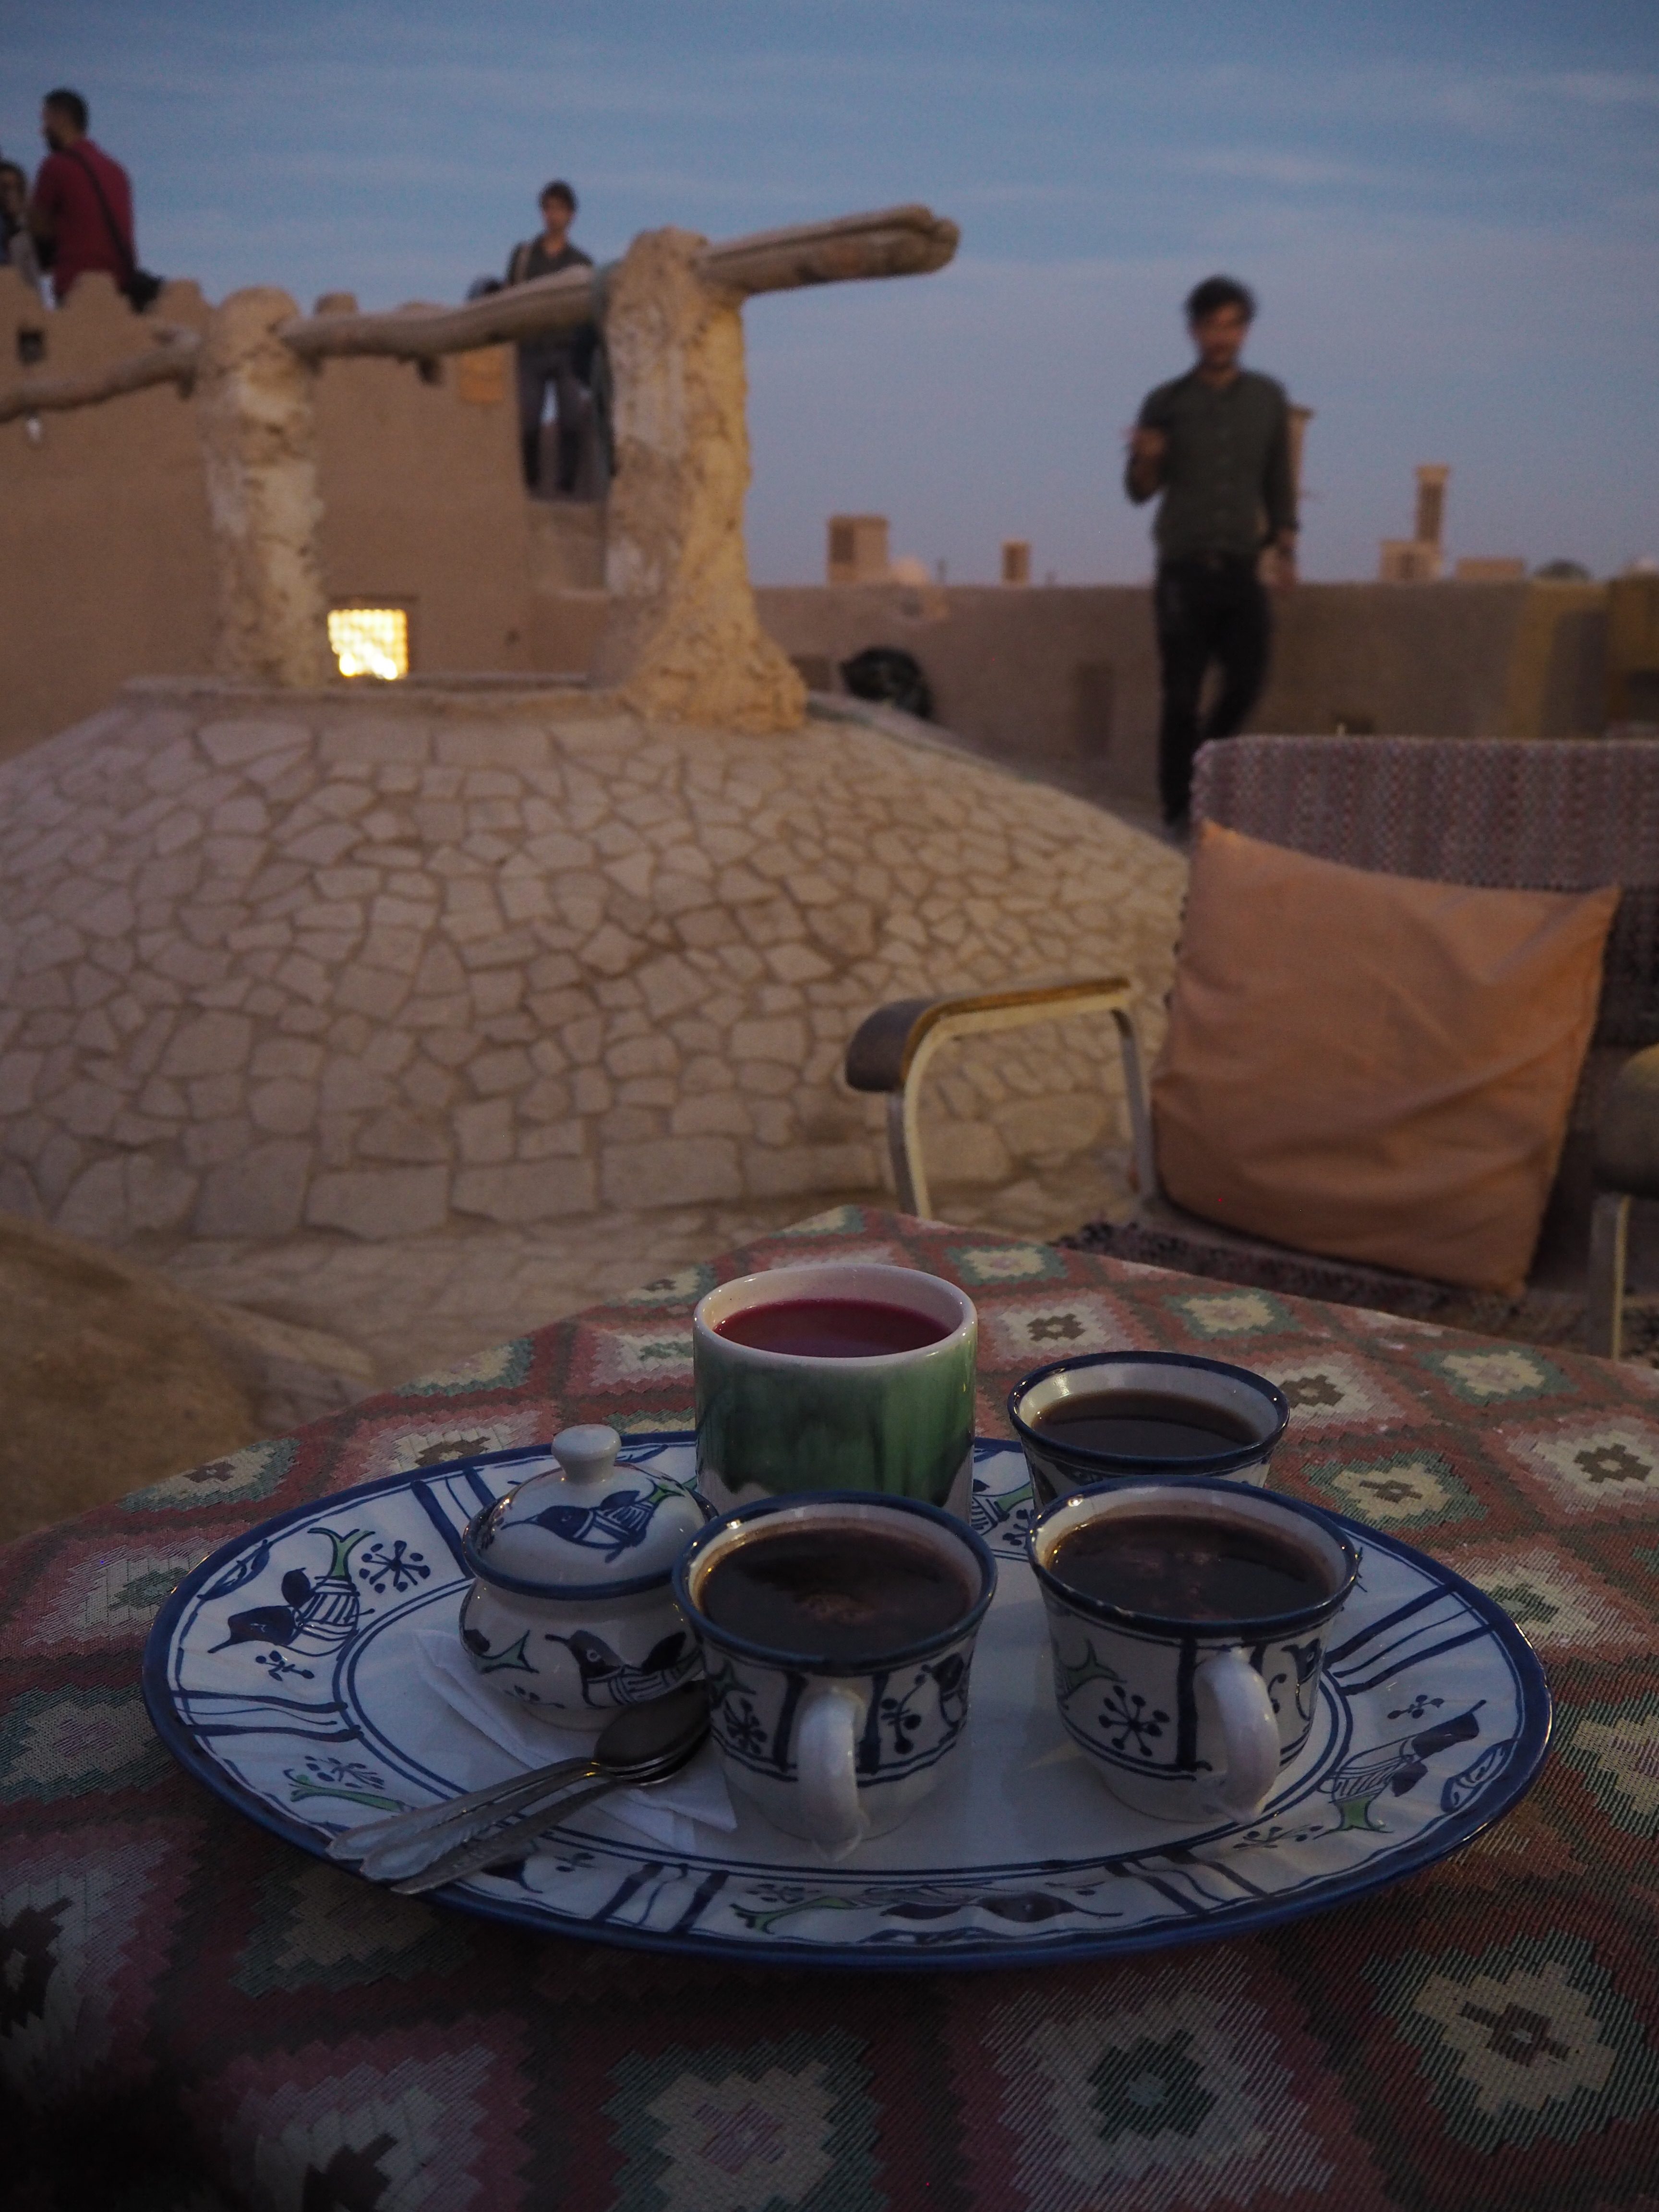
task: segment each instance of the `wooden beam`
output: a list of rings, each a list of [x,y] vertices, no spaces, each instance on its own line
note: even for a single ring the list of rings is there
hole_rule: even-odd
[[[960,237],[956,225],[921,205],[908,205],[744,236],[706,247],[698,258],[704,281],[739,297],[810,285],[932,272],[949,263]],[[366,354],[418,360],[547,334],[596,319],[604,272],[575,268],[511,287],[457,307],[410,307],[380,313],[331,314],[296,319],[281,331],[285,343],[307,360]]]
[[[949,264],[959,240],[958,226],[920,204],[908,205],[746,235],[709,246],[700,258],[705,279],[747,295],[830,283],[931,273]]]
[[[297,318],[285,325],[279,335],[294,351],[308,361],[366,354],[412,361],[526,338],[591,322],[595,312],[592,270],[577,267],[512,287],[453,308],[412,306],[378,313],[351,313]]]
[[[921,205],[908,205],[743,236],[710,246],[697,258],[705,282],[739,297],[823,283],[930,273],[951,261],[960,235],[956,225]],[[598,307],[594,270],[574,269],[515,286],[454,308],[413,306],[379,313],[337,313],[293,319],[279,333],[292,350],[307,361],[363,355],[422,360],[574,328],[595,319]],[[26,381],[0,394],[0,423],[29,414],[82,407],[170,380],[190,389],[200,342],[195,332],[157,331],[158,346],[84,378]]]
[[[150,351],[131,355],[93,374],[76,378],[27,380],[0,393],[0,424],[21,416],[77,409],[168,381],[175,382],[187,393],[193,386],[202,341],[192,330],[165,328],[155,332],[159,342]]]

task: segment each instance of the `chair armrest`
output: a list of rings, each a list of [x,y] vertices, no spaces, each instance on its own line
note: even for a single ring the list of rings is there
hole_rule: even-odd
[[[1125,977],[1101,977],[1060,985],[890,1002],[868,1016],[852,1037],[845,1058],[845,1077],[850,1087],[866,1091],[891,1092],[902,1090],[926,1038],[943,1025],[953,1036],[1024,1025],[1034,1021],[1128,1004],[1132,988]]]
[[[846,1080],[851,1088],[867,1092],[884,1093],[900,1091],[915,1046],[928,1024],[921,1019],[951,1001],[916,998],[886,1004],[866,1018],[846,1048],[844,1068]]]
[[[1595,1170],[1598,1182],[1605,1188],[1632,1196],[1659,1199],[1659,1045],[1636,1053],[1619,1072],[1604,1100],[1596,1131]]]
[[[890,1002],[866,1018],[848,1045],[843,1067],[849,1088],[886,1094],[889,1139],[899,1202],[904,1211],[927,1218],[931,1203],[922,1158],[919,1104],[922,1077],[933,1054],[947,1041],[1069,1016],[1109,1013],[1118,1029],[1139,1173],[1145,1190],[1154,1175],[1150,1128],[1131,1007],[1133,990],[1126,978],[1110,977],[1006,991]]]

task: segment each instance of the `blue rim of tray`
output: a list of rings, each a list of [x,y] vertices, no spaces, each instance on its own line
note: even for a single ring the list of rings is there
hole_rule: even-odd
[[[1390,1553],[1449,1589],[1491,1629],[1515,1672],[1522,1713],[1513,1750],[1503,1770],[1468,1805],[1376,1866],[1310,1882],[1287,1899],[1244,1898],[1187,1919],[1110,1935],[1084,1931],[1042,1944],[965,1944],[951,1951],[872,1954],[857,1946],[813,1945],[643,1930],[605,1921],[568,1923],[544,1910],[452,1884],[429,1898],[484,1919],[532,1929],[538,1934],[720,1961],[866,1972],[937,1972],[1071,1964],[1263,1932],[1307,1916],[1371,1897],[1465,1848],[1512,1809],[1535,1782],[1547,1753],[1553,1705],[1542,1664],[1521,1631],[1502,1607],[1465,1577],[1399,1538],[1322,1507],[1352,1538]],[[325,1836],[277,1811],[233,1778],[200,1747],[172,1705],[166,1662],[176,1621],[202,1583],[258,1538],[268,1538],[318,1512],[435,1478],[546,1457],[549,1447],[538,1443],[409,1469],[300,1504],[226,1540],[184,1576],[159,1610],[146,1641],[141,1668],[141,1693],[156,1735],[181,1766],[238,1813],[331,1867]],[[624,1450],[694,1445],[694,1431],[625,1433]],[[976,1465],[985,1444],[1007,1453],[1018,1449],[1012,1439],[975,1437]]]

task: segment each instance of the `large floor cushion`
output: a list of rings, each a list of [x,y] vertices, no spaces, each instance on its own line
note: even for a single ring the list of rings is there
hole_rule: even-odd
[[[1582,894],[1472,888],[1374,873],[1319,860],[1206,822],[1198,832],[1166,1043],[1152,1081],[1159,1179],[1178,1205],[1233,1228],[1311,1251],[1513,1296],[1523,1285],[1595,1019],[1605,943],[1619,899],[1617,887]]]

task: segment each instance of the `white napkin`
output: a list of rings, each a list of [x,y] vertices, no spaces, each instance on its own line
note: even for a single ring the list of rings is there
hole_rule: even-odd
[[[427,1630],[414,1638],[422,1680],[464,1727],[446,1735],[443,1761],[464,1794],[568,1756],[581,1756],[593,1741],[592,1736],[541,1722],[483,1686],[453,1633]],[[583,1813],[584,1820],[601,1813],[620,1826],[673,1852],[709,1848],[706,1830],[732,1832],[738,1820],[712,1747],[706,1744],[679,1776],[647,1789],[617,1790]]]

